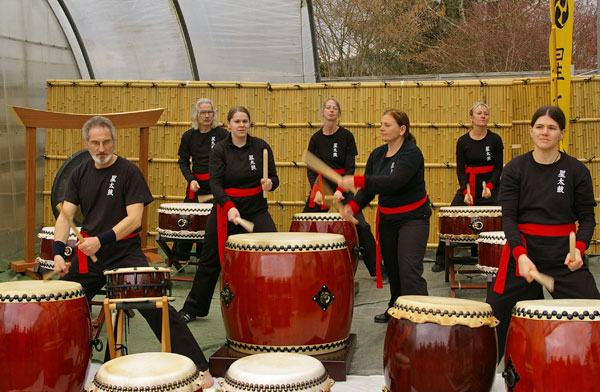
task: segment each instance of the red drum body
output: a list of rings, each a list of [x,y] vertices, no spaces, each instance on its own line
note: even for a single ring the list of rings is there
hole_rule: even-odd
[[[346,240],[348,248],[351,256],[353,271],[356,272],[358,266],[359,246],[358,237],[356,227],[352,222],[346,220],[338,213],[300,213],[293,216],[290,228],[290,232],[310,232],[342,234]]]
[[[453,242],[470,243],[474,243],[482,231],[502,231],[502,215],[500,206],[456,206],[454,207],[441,207],[438,213],[439,223],[439,236],[440,240],[449,240]]]
[[[251,233],[228,236],[222,265],[221,284],[221,308],[229,346],[235,350],[251,354],[270,351],[303,353],[313,355],[332,352],[345,348],[348,344],[354,304],[353,285],[353,274],[346,243],[342,235],[322,233]]]
[[[152,267],[130,267],[104,271],[104,273],[107,279],[106,288],[107,297],[111,299],[140,298],[155,298],[171,295],[170,269],[166,268]]]
[[[453,298],[418,296],[400,296],[396,301],[395,305],[387,311],[390,315],[384,346],[384,375],[386,386],[384,390],[395,392],[407,391],[490,391],[494,381],[497,357],[495,327],[499,322],[493,317],[491,308],[487,303]]]
[[[505,378],[509,387],[513,384],[514,391],[599,391],[600,359],[600,300],[572,299],[562,300],[536,300],[519,302],[514,306],[506,343],[505,361],[507,377]],[[514,384],[514,372],[518,373],[519,380]]]
[[[102,365],[93,379],[91,386],[87,388],[85,392],[113,392],[138,391],[175,392],[201,392],[204,382],[203,377],[192,360],[179,354],[164,352],[148,352],[128,355],[110,360]]]
[[[501,255],[506,241],[505,235],[503,231],[496,231],[492,232],[481,232],[477,240],[476,241],[478,245],[478,254],[479,262],[476,267],[486,274],[496,275],[498,272]]]
[[[43,227],[40,233],[37,235],[40,240],[40,255],[37,259],[40,267],[49,270],[54,270],[54,257],[53,253],[54,235],[54,227]],[[71,229],[65,249],[65,261],[71,261],[77,253],[76,242],[77,244],[77,238],[74,232]]]
[[[63,281],[16,281],[0,283],[0,343],[3,353],[0,357],[0,368],[2,372],[0,379],[0,391],[32,391],[79,392],[83,390],[91,354],[91,325],[88,305],[82,288],[79,283]]]
[[[171,240],[203,240],[208,217],[212,209],[213,205],[209,203],[166,203],[161,205],[158,209],[159,217],[159,223],[158,232],[162,239]]]

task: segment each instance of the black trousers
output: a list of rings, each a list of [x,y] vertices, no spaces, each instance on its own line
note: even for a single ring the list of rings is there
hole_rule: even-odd
[[[221,268],[218,250],[217,231],[217,221],[216,210],[214,207],[207,220],[204,243],[198,265],[193,284],[182,309],[185,312],[197,316],[203,317],[208,315],[215,287],[219,278]],[[252,221],[254,224],[254,232],[277,232],[276,227],[269,213],[267,211],[254,217]],[[246,233],[245,229],[228,221],[227,236],[235,234]]]
[[[364,263],[369,272],[372,277],[376,275],[376,243],[369,224],[366,221],[361,211],[353,216],[358,220],[356,227],[359,244],[361,249],[362,257]],[[328,212],[329,209],[325,210],[322,210],[320,205],[315,205],[315,207],[310,207],[309,204],[308,199],[303,210],[304,213],[315,212]],[[351,194],[344,194],[349,196]]]
[[[77,257],[72,260],[72,264],[68,273],[61,279],[77,282],[81,284],[85,291],[88,302],[97,294],[98,294],[107,281],[103,273],[107,269],[134,267],[147,267],[148,264],[142,250],[138,246],[138,250],[134,250],[126,254],[119,260],[112,259],[111,264],[103,266],[101,259],[95,263],[88,261],[88,274],[79,274],[79,263]],[[203,353],[184,320],[172,306],[169,306],[169,321],[172,352],[183,355],[191,359],[196,365],[200,371],[206,371],[208,368],[208,363]],[[160,340],[162,331],[162,309],[139,309],[138,311],[146,320],[156,337]],[[108,346],[106,350],[108,353]]]
[[[496,279],[493,280],[492,288],[488,291],[486,302],[491,305],[494,315],[500,322],[496,329],[498,341],[498,361],[504,356],[505,345],[513,308],[518,301],[544,299],[542,287],[536,282],[528,283],[523,277],[515,276],[515,260],[511,257],[507,271],[506,281],[503,294],[499,294],[493,291]],[[549,266],[537,264],[537,268],[541,272],[551,276],[555,279],[554,292],[550,294],[555,299],[600,299],[600,295],[593,276],[586,265],[575,271],[570,271],[566,265],[558,264]]]
[[[413,219],[400,221],[388,220],[382,215],[379,222],[379,236],[381,251],[389,281],[390,291],[391,296],[388,304],[388,308],[393,306],[397,298],[402,295],[428,295],[427,282],[422,276],[423,272],[423,260],[426,249],[430,226],[429,219]]]

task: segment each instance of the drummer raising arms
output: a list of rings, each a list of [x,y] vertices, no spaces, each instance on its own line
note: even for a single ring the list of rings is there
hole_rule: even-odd
[[[323,121],[323,126],[320,130],[313,134],[309,142],[308,151],[314,154],[339,174],[353,175],[355,171],[355,157],[358,153],[354,137],[350,131],[338,125],[341,114],[341,108],[336,98],[327,98],[320,109]],[[335,191],[333,196],[336,201],[346,203],[345,198],[349,197],[352,193],[346,193],[333,182],[323,178],[321,174],[307,168],[308,180],[312,187],[309,197],[304,208],[303,212],[327,212],[329,207],[324,199],[323,188],[320,184],[325,180],[330,189]],[[360,246],[364,249],[363,260],[371,276],[375,276],[375,264],[376,260],[375,249],[375,242],[370,226],[365,219],[362,212],[358,211],[355,217],[358,221],[356,228]]]
[[[153,199],[142,173],[136,165],[114,154],[115,142],[115,128],[110,120],[101,116],[94,116],[83,125],[83,140],[93,159],[75,169],[71,176],[65,195],[62,211],[56,221],[54,244],[54,260],[57,269],[64,271],[62,279],[78,282],[84,289],[89,302],[105,284],[104,270],[128,267],[147,267],[148,263],[141,247],[140,231],[144,206],[150,203]],[[205,386],[213,385],[213,381],[208,369],[208,364],[199,346],[184,321],[173,308],[169,305],[169,319],[173,352],[189,357],[204,374]],[[82,242],[78,242],[78,255],[73,259],[71,268],[66,266],[63,256],[66,242],[69,234],[69,226],[68,219],[72,219],[79,204],[84,216],[81,233],[86,239]],[[160,309],[138,309],[156,335],[160,340],[162,313]],[[95,264],[87,258],[95,254],[98,260]]]
[[[343,176],[338,185],[347,191],[355,187],[360,188],[354,199],[345,206],[345,214],[352,216],[366,206],[378,193],[379,201],[376,234],[378,246],[378,262],[381,255],[385,263],[390,286],[391,298],[387,308],[393,307],[398,295],[428,295],[427,283],[423,277],[423,260],[428,240],[431,211],[429,199],[425,188],[423,155],[415,143],[415,138],[410,132],[410,123],[407,114],[394,108],[385,111],[381,121],[381,137],[386,144],[375,149],[370,155],[367,162],[364,176]],[[387,311],[374,317],[376,322],[384,323],[390,319]],[[378,287],[382,288],[380,271],[378,267]]]
[[[501,137],[487,128],[489,117],[489,106],[482,102],[475,102],[469,112],[469,117],[472,124],[472,129],[458,139],[456,146],[457,177],[460,186],[450,206],[487,205],[498,206],[497,198],[503,165],[503,145]],[[437,249],[435,262],[432,268],[433,273],[445,270],[445,242],[440,241]]]
[[[178,152],[179,158],[178,162],[181,172],[188,183],[184,203],[197,203],[197,195],[207,195],[211,193],[209,181],[209,153],[218,142],[226,138],[228,133],[225,128],[218,126],[218,119],[217,110],[213,102],[207,98],[201,98],[194,103],[192,115],[192,128],[185,132],[182,136]],[[174,251],[180,261],[187,261],[193,243],[176,241]],[[200,250],[200,243],[195,246]]]
[[[235,222],[238,217],[254,222],[254,232],[276,232],[276,227],[268,211],[267,201],[263,196],[263,191],[273,191],[278,187],[279,183],[273,154],[269,145],[263,140],[248,134],[251,123],[249,111],[244,106],[235,106],[230,109],[227,116],[227,125],[230,131],[226,138],[215,146],[210,153],[209,165],[210,185],[215,201],[213,208],[207,220],[204,243],[193,285],[180,312],[186,321],[208,315],[213,293],[221,271],[220,263],[227,235],[247,232]],[[263,179],[263,149],[268,150],[268,178]]]
[[[498,275],[494,282],[493,290],[488,291],[487,299],[500,323],[496,328],[498,338],[499,360],[503,355],[512,309],[517,301],[543,299],[542,286],[533,280],[528,271],[538,271],[555,278],[553,298],[574,298],[600,299],[600,295],[593,276],[583,261],[583,255],[591,240],[595,225],[594,209],[596,205],[590,172],[579,160],[559,151],[559,144],[565,133],[566,119],[561,109],[555,106],[543,106],[535,112],[530,123],[530,133],[534,146],[534,150],[512,159],[504,169],[499,198],[502,206],[502,221],[507,243],[500,263]],[[570,262],[569,235],[571,231],[576,231],[575,261]]]

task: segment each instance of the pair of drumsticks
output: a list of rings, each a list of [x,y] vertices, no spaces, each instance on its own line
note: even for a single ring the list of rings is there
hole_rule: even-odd
[[[467,193],[470,197],[471,199],[471,206],[473,203],[474,197],[472,193],[471,192],[470,185],[471,184],[467,183]],[[486,188],[486,181],[482,181],[483,190],[484,189]]]

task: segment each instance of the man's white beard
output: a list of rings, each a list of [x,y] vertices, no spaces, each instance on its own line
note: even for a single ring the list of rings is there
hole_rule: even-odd
[[[98,164],[103,165],[107,163],[112,159],[113,155],[113,153],[112,153],[108,155],[103,159],[96,156],[92,156],[92,159]]]

